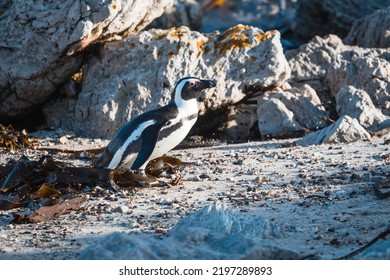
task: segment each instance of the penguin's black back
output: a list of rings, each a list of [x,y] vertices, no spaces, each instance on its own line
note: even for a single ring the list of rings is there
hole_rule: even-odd
[[[143,152],[152,152],[154,148],[161,129],[169,120],[174,119],[178,114],[178,110],[174,102],[170,102],[166,106],[146,112],[136,117],[127,123],[119,130],[114,138],[110,142],[104,151],[94,165],[95,168],[107,168],[112,160],[116,152],[121,148],[133,131],[137,129],[143,123],[150,120],[155,120],[156,122],[152,125],[147,127],[136,140],[132,141],[127,147],[121,160],[122,161],[126,155],[133,154],[138,154],[136,161],[144,160],[140,154],[141,148]],[[153,137],[156,141],[152,141]]]

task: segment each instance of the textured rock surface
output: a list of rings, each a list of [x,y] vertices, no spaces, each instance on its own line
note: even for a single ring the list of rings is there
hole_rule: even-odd
[[[333,97],[342,87],[351,85],[357,88],[362,89],[367,92],[375,105],[380,108],[385,108],[387,103],[390,101],[390,53],[383,49],[356,49],[349,53],[343,53],[343,55],[350,55],[347,60],[343,60],[339,67],[329,69],[326,79]]]
[[[317,35],[322,36],[329,34],[334,34],[343,37],[347,34],[354,21],[379,9],[383,9],[390,5],[389,0],[377,0],[373,1],[359,0],[300,0],[298,2],[293,29],[295,33],[303,39],[307,40]]]
[[[289,132],[299,131],[304,129],[294,118],[294,114],[285,106],[283,102],[277,99],[271,99],[267,101],[262,103],[258,107],[258,124],[261,135],[275,135],[280,133]]]
[[[79,259],[299,259],[299,255],[288,250],[278,248],[272,240],[282,236],[280,231],[282,227],[260,217],[255,218],[248,216],[231,212],[228,208],[220,204],[216,204],[202,209],[182,220],[170,231],[167,238],[159,240],[149,235],[134,235],[115,233],[105,237],[87,248],[81,253]]]
[[[344,116],[339,118],[337,122],[327,127],[312,133],[304,137],[297,141],[297,145],[304,146],[322,144],[329,143],[347,143],[356,141],[361,140],[370,140],[370,134],[361,126],[357,120],[348,116]]]
[[[276,31],[265,32],[252,27],[239,25],[219,34],[218,32],[204,35],[184,27],[165,30],[152,29],[119,41],[106,43],[101,51],[99,58],[92,59],[84,68],[84,78],[81,92],[76,99],[65,98],[54,100],[45,107],[45,114],[50,125],[72,130],[79,134],[110,138],[124,123],[143,112],[167,103],[177,80],[185,76],[197,76],[216,80],[217,87],[201,96],[200,113],[204,114],[207,110],[212,110],[238,102],[253,91],[253,87],[270,88],[278,86],[289,78],[290,70],[280,43],[280,34]]]
[[[299,131],[306,129],[316,129],[324,127],[327,125],[326,121],[329,115],[322,105],[315,91],[309,85],[303,85],[302,87],[278,92],[269,92],[262,96],[258,100],[258,108],[257,110],[259,130],[262,135],[275,135],[279,133]]]
[[[390,126],[390,118],[384,115],[380,110],[375,107],[368,94],[363,90],[354,88],[353,86],[347,86],[340,89],[336,96],[337,111],[339,115],[348,115],[353,118],[357,120],[363,127],[370,131],[377,131]]]
[[[351,29],[347,35],[343,40],[345,44],[350,45],[356,45],[361,47],[370,48],[390,48],[390,1],[387,9],[380,10],[373,13],[355,21],[353,24]]]
[[[173,0],[156,1],[158,0],[109,1],[95,0],[86,2],[69,0],[61,1],[52,0],[48,1],[40,0],[36,1],[13,1],[4,13],[0,19],[0,118],[6,119],[21,116],[30,111],[45,100],[74,73],[81,67],[82,59],[77,53],[95,41],[102,40],[140,30],[157,17],[161,15],[166,7],[172,5]]]
[[[298,49],[285,53],[291,68],[291,78],[290,83],[294,86],[299,86],[303,84],[308,84],[313,87],[321,99],[323,103],[327,103],[343,86],[352,85],[359,89],[364,89],[370,96],[376,106],[383,106],[386,102],[390,100],[390,55],[387,49],[362,48],[354,46],[350,46],[344,45],[340,38],[334,35],[329,35],[324,38],[316,37],[307,44],[303,45]]]
[[[328,96],[329,90],[326,79],[326,75],[329,70],[333,68],[339,68],[342,58],[340,54],[344,47],[340,38],[333,35],[331,35],[324,38],[318,37],[313,38],[309,43],[301,46],[300,48],[286,52],[286,57],[291,68],[291,74],[290,85],[298,87],[304,84],[310,85],[318,94],[326,93]]]

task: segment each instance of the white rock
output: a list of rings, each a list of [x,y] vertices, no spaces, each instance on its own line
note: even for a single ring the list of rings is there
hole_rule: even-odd
[[[361,126],[357,120],[352,118],[348,116],[342,116],[338,121],[331,125],[327,127],[312,133],[304,137],[297,141],[297,145],[304,146],[312,145],[328,143],[346,143],[353,142],[359,140],[370,140],[370,134]]]
[[[261,135],[270,135],[288,131],[296,131],[303,130],[303,128],[294,118],[293,112],[288,109],[283,102],[277,99],[270,99],[260,103],[257,110],[258,116],[258,124]]]
[[[129,212],[129,207],[125,206],[126,205],[123,205],[119,206],[113,209],[113,212],[120,213],[125,213]]]
[[[268,92],[260,97],[258,100],[258,107],[257,111],[258,117],[258,125],[262,135],[271,135],[284,132],[290,132],[299,131],[305,129],[318,129],[326,126],[326,120],[329,114],[321,104],[321,102],[316,93],[309,85],[304,85],[299,88],[292,88],[288,90],[275,92]]]
[[[161,239],[149,234],[130,235],[126,233],[115,232],[95,240],[79,254],[79,259],[170,259],[300,259],[300,255],[280,246],[283,237],[289,229],[285,225],[274,222],[259,215],[255,216],[247,215],[237,212],[233,212],[226,207],[220,206],[216,204],[201,209],[181,220],[169,231],[167,236],[163,236]]]
[[[375,107],[369,96],[365,91],[361,89],[357,89],[352,86],[347,86],[340,89],[336,96],[337,111],[340,116],[348,115],[355,119],[365,128],[371,131],[377,131],[390,126],[390,117],[383,115],[381,111]]]
[[[172,201],[174,200],[170,198],[166,198],[162,200],[161,203],[163,205],[172,205],[174,201]]]
[[[58,141],[62,144],[65,144],[69,142],[69,139],[65,136],[61,136],[63,137],[60,137]]]

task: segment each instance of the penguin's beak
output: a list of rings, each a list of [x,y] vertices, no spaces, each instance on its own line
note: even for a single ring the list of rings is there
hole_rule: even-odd
[[[204,89],[211,88],[212,88],[216,86],[216,82],[212,80],[201,80],[201,82],[202,86],[201,84],[202,90]]]
[[[205,89],[216,87],[216,82],[212,80],[200,80],[199,87],[200,91],[203,91]],[[198,102],[203,102],[205,99],[205,94],[203,93],[202,92],[198,98],[197,97]]]

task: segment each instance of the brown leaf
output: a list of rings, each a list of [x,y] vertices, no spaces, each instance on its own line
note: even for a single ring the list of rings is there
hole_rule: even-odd
[[[14,223],[32,223],[41,222],[53,219],[73,209],[78,208],[81,202],[76,199],[65,202],[61,202],[64,194],[79,192],[83,186],[92,185],[98,185],[116,189],[116,186],[123,187],[148,187],[162,184],[155,178],[163,173],[174,173],[176,167],[181,164],[181,160],[170,157],[161,157],[151,162],[147,168],[147,175],[139,174],[136,172],[121,172],[117,170],[112,170],[96,168],[80,167],[74,167],[61,162],[55,161],[52,156],[43,156],[37,161],[33,161],[23,156],[16,162],[10,163],[6,166],[0,167],[0,193],[7,193],[7,197],[1,197],[0,204],[0,210],[6,210],[25,206],[31,202],[36,206],[42,206],[38,210],[28,215],[15,215]],[[171,184],[176,184],[180,182],[180,176],[173,178]]]
[[[36,164],[39,169],[44,172],[59,171],[61,171],[61,169],[51,156],[42,156]]]
[[[31,194],[35,195],[40,198],[57,198],[61,197],[61,193],[57,190],[53,189],[51,185],[47,183],[43,183],[39,189],[35,192]]]
[[[146,176],[141,174],[137,174],[132,172],[121,172],[116,170],[112,170],[114,171],[111,171],[111,180],[113,181],[121,187],[133,187],[137,186],[144,187],[152,186],[158,184],[158,182],[154,177]]]
[[[145,169],[145,172],[155,177],[159,177],[163,172],[174,173],[174,168],[181,165],[182,163],[179,159],[171,157],[164,156],[155,159],[149,162]]]
[[[80,196],[82,197],[77,197],[67,201],[51,206],[44,206],[33,212],[27,215],[19,215],[21,214],[14,215],[14,220],[11,222],[18,223],[37,223],[49,221],[54,219],[59,216],[70,212],[70,211],[78,209],[82,204],[88,200],[88,196]]]

